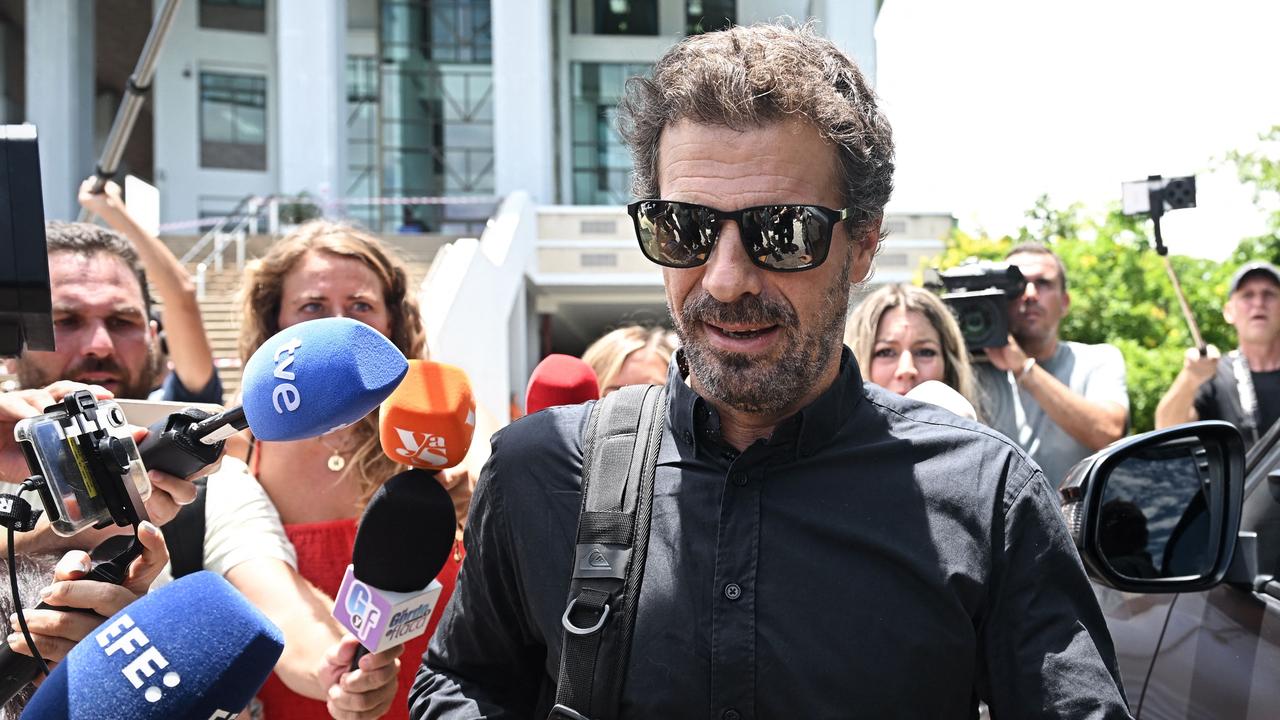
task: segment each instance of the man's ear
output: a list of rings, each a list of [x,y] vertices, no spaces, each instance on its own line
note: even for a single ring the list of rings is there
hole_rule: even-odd
[[[853,244],[852,251],[854,255],[850,275],[851,284],[859,283],[866,279],[870,272],[872,261],[877,251],[880,239],[880,232],[879,223],[875,223],[863,233],[860,238],[849,237]]]
[[[1071,299],[1068,291],[1064,290],[1063,295],[1063,303],[1062,316],[1065,317],[1070,308]]]
[[[1224,304],[1222,311],[1223,317],[1229,325],[1234,325],[1234,314],[1231,308],[1230,302]]]

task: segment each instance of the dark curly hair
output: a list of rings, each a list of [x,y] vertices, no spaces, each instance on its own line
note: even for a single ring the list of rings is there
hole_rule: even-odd
[[[657,182],[658,147],[662,130],[680,120],[740,129],[757,127],[793,117],[804,118],[837,147],[845,205],[854,210],[850,228],[859,236],[879,224],[893,187],[894,151],[891,129],[861,71],[834,43],[816,33],[811,24],[766,23],[691,36],[670,49],[656,64],[651,77],[629,79],[619,107],[619,131],[631,151],[634,167],[633,193],[639,198],[660,198]]]

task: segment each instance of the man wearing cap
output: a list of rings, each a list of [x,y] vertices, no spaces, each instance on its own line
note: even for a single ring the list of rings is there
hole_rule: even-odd
[[[1228,299],[1223,309],[1224,318],[1237,329],[1239,347],[1222,358],[1217,348],[1209,344],[1203,357],[1197,348],[1187,349],[1183,368],[1157,406],[1155,418],[1157,429],[1191,421],[1215,419],[1231,422],[1239,428],[1247,445],[1255,443],[1280,417],[1280,270],[1268,262],[1247,263],[1233,275]]]

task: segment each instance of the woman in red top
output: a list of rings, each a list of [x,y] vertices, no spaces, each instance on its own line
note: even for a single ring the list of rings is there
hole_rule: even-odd
[[[227,577],[282,628],[286,638],[285,654],[259,696],[267,720],[287,720],[331,717],[324,700],[328,686],[340,675],[343,657],[325,667],[316,653],[333,645],[343,632],[329,612],[352,553],[357,519],[369,498],[382,482],[404,468],[383,455],[378,441],[376,412],[353,425],[318,438],[289,442],[258,442],[251,447],[250,467],[277,509],[286,532],[297,551],[297,573],[281,563],[266,571],[260,563],[231,569]],[[405,265],[373,236],[347,226],[320,221],[301,226],[246,269],[241,298],[243,314],[238,350],[246,360],[265,340],[282,329],[301,321],[337,316],[360,320],[384,333],[408,358],[423,358],[425,334]],[[367,673],[366,683],[382,676],[384,690],[372,710],[343,716],[374,717],[389,707],[386,717],[407,718],[407,693],[429,638],[452,591],[462,557],[461,529],[472,487],[471,473],[464,471],[442,473],[441,480],[454,496],[459,524],[454,550],[438,579],[445,585],[425,634],[408,643],[399,662],[399,683],[393,699],[390,695],[388,658],[381,654],[362,660],[361,667],[383,665]]]

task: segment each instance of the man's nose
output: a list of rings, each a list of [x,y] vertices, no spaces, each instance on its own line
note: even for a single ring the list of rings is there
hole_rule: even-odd
[[[82,348],[82,354],[100,358],[112,355],[114,351],[114,341],[105,323],[95,322],[90,325],[85,343]]]
[[[1038,291],[1034,282],[1027,282],[1024,289],[1023,298],[1027,300],[1038,300]]]
[[[720,235],[704,268],[701,284],[710,295],[722,303],[730,303],[745,295],[758,295],[762,289],[762,270],[752,263],[743,246],[739,229],[736,223],[726,222],[721,227]]]

